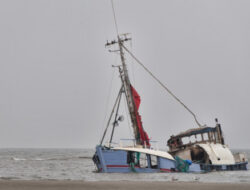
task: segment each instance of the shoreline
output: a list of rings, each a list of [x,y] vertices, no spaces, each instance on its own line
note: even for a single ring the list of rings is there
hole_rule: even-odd
[[[148,190],[153,190],[151,189],[158,190],[164,189],[179,190],[200,190],[200,189],[204,190],[208,190],[212,189],[217,190],[249,190],[250,188],[250,183],[214,183],[192,182],[179,182],[147,181],[149,182],[141,181],[82,181],[60,180],[4,180],[0,180],[0,189],[9,190],[40,190],[44,189],[49,190],[80,190],[84,189],[95,190],[121,190],[134,189],[141,190],[139,189]]]

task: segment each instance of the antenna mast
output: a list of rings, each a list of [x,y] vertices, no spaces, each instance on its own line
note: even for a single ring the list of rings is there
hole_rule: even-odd
[[[131,40],[131,38],[128,38],[126,33],[122,35],[118,35],[118,39],[110,42],[107,42],[105,46],[107,47],[116,44],[118,44],[119,49],[118,50],[114,50],[115,52],[118,51],[120,52],[120,56],[122,65],[120,67],[119,65],[119,70],[121,81],[124,87],[124,91],[128,108],[130,115],[132,126],[134,131],[134,135],[136,140],[136,144],[141,145],[142,143],[140,139],[140,135],[137,124],[136,114],[135,103],[132,95],[130,79],[129,78],[127,67],[125,60],[123,47],[123,43],[127,41]]]
[[[114,40],[105,44],[105,47],[108,47],[113,45],[118,44],[118,50],[114,50],[114,52],[120,51],[120,57],[122,65],[118,67],[120,68],[119,69],[121,81],[124,87],[124,91],[128,108],[130,115],[132,125],[136,142],[137,145],[141,145],[142,143],[140,137],[140,135],[137,122],[136,115],[135,103],[132,94],[131,85],[125,60],[123,47],[124,47],[123,43],[132,39],[128,37],[128,34],[125,34],[119,35],[118,31],[118,27],[116,19],[115,11],[114,7],[113,0],[111,0],[112,7],[114,20],[115,24],[116,31],[117,35],[117,40]],[[110,52],[112,52],[111,49]]]

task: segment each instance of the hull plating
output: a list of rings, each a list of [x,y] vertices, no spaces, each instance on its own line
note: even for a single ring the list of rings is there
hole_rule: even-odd
[[[145,173],[164,172],[168,172],[175,171],[175,160],[171,160],[147,154],[148,155],[144,155],[145,159],[141,155],[136,158],[131,159],[131,154],[133,157],[136,153],[133,153],[121,150],[114,150],[106,148],[102,146],[97,146],[95,155],[93,156],[93,160],[99,172],[116,173],[127,173],[132,172]],[[142,164],[142,162],[146,162],[146,164]]]
[[[93,160],[97,168],[97,172],[112,173],[128,173],[132,172],[143,173],[168,172],[177,172],[181,171],[179,168],[178,162],[176,160],[172,160],[156,156],[146,154],[143,160],[141,155],[140,159],[136,158],[135,154],[133,154],[134,158],[132,161],[129,157],[130,152],[122,150],[114,150],[101,146],[97,146],[95,155],[93,156]],[[193,163],[189,165],[186,171],[184,172],[197,173],[216,171],[229,171],[244,170],[248,170],[247,166],[248,162],[242,162],[238,163],[229,165],[221,165],[205,164]],[[142,164],[142,161],[146,162],[146,164]],[[155,159],[153,163],[153,158]]]

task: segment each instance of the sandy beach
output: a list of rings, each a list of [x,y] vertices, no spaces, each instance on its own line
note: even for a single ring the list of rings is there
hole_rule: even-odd
[[[2,180],[0,183],[0,189],[7,190],[40,190],[44,189],[49,190],[80,190],[84,189],[93,190],[123,190],[132,189],[141,190],[139,189],[148,190],[153,190],[151,189],[158,190],[164,189],[179,190],[201,190],[199,189],[206,190],[211,190],[209,189],[218,190],[250,190],[250,184],[242,183],[238,184],[222,183],[213,183],[179,182],[132,182],[130,181],[100,182],[70,181],[24,181]]]

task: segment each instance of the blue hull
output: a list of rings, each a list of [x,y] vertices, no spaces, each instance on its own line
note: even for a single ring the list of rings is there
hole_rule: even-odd
[[[129,162],[128,159],[128,153],[127,151],[119,150],[114,150],[101,146],[97,146],[95,155],[93,156],[93,160],[97,168],[98,172],[113,173],[127,173],[132,172],[145,173],[164,172],[168,172],[175,171],[175,162],[174,160],[170,160],[165,158],[157,157],[157,163],[158,164],[154,165],[151,163],[151,156],[153,155],[146,155],[147,157],[147,165],[143,167],[142,167],[140,163],[136,162]]]

